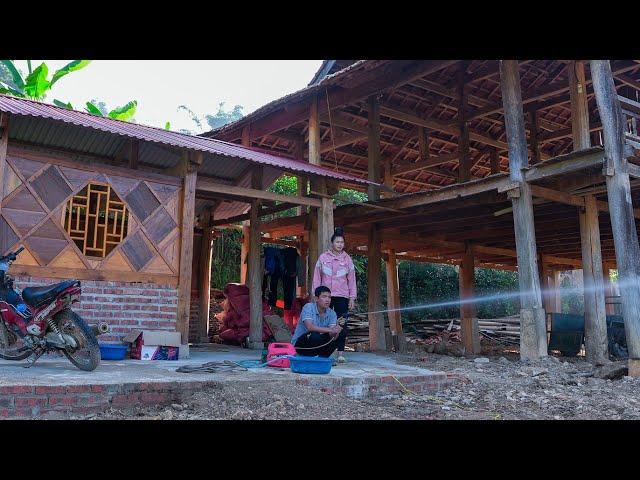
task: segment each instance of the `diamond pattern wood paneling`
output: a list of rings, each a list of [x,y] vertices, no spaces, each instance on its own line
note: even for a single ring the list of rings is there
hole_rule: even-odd
[[[138,186],[133,189],[125,198],[126,202],[131,210],[140,221],[144,222],[160,204],[158,200],[144,182],[140,182]]]
[[[35,198],[26,188],[22,188],[8,201],[4,205],[2,211],[6,218],[17,230],[22,235],[26,235],[32,228],[43,220],[46,214]]]
[[[49,219],[32,234],[25,239],[25,243],[27,243],[31,251],[41,260],[43,264],[47,264],[53,260],[58,254],[70,244],[65,235],[57,225],[50,219]]]
[[[4,196],[5,198],[9,195],[18,187],[23,183],[16,174],[13,169],[13,168],[8,165],[6,165],[4,181]]]
[[[19,157],[7,156],[7,160],[13,167],[16,172],[20,172],[23,177],[28,180],[38,171],[43,168],[46,164],[25,159]]]
[[[159,208],[144,224],[151,239],[156,245],[161,243],[177,226],[171,217],[164,208]]]
[[[143,235],[140,231],[128,237],[121,245],[120,249],[126,257],[130,264],[137,270],[142,269],[154,256],[152,251],[143,238]]]
[[[168,200],[174,196],[177,191],[179,187],[178,186],[148,182],[147,184],[160,200],[160,202],[164,204]]]
[[[34,179],[29,182],[40,198],[47,206],[51,211],[58,206],[73,192],[55,166],[51,166]]]
[[[88,171],[69,168],[67,167],[60,167],[61,171],[72,186],[74,191],[78,191],[82,189],[88,182],[92,180],[96,177],[96,173]]]
[[[4,218],[5,217],[0,216],[0,251],[2,255],[6,254],[9,250],[19,239],[18,235],[14,231],[9,225]]]

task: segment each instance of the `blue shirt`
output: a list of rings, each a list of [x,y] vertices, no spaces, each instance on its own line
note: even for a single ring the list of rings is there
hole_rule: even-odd
[[[294,346],[297,339],[309,332],[304,323],[305,320],[311,320],[313,325],[327,328],[337,324],[337,316],[334,310],[330,308],[326,308],[324,315],[320,315],[317,308],[317,304],[315,302],[311,302],[304,305],[301,312],[299,321],[292,337],[291,344]]]

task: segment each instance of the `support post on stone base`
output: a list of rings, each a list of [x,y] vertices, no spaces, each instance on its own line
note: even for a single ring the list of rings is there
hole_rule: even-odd
[[[263,349],[263,319],[262,274],[260,265],[261,259],[261,226],[259,213],[261,208],[261,201],[256,199],[251,201],[250,218],[250,224],[248,264],[248,280],[250,307],[250,331],[248,341],[248,347],[251,349]],[[252,189],[262,189],[262,166],[254,166],[252,173]]]
[[[547,356],[546,317],[542,302],[537,262],[537,255],[532,197],[530,186],[524,179],[522,169],[529,166],[528,155],[518,62],[514,60],[500,60],[500,78],[508,146],[509,168],[510,177],[513,182],[518,183],[519,187],[507,192],[512,201],[518,265],[521,312],[520,359],[525,360],[534,360]]]
[[[480,336],[475,306],[471,301],[474,297],[475,279],[474,271],[475,267],[473,249],[471,242],[465,241],[465,250],[459,268],[459,287],[461,332],[463,345],[466,353],[477,354],[481,352]]]
[[[402,353],[406,352],[406,339],[404,334],[401,320],[399,288],[398,267],[395,249],[389,249],[387,258],[385,262],[387,287],[387,304],[389,323],[391,334],[391,344],[387,345],[387,350],[394,346],[397,352]]]
[[[373,351],[382,351],[386,350],[386,343],[384,319],[384,315],[380,313],[383,309],[381,299],[381,242],[380,233],[377,226],[374,224],[370,226],[367,250],[368,263],[367,269],[368,305],[369,337],[370,349]]]
[[[629,358],[629,376],[640,376],[640,251],[630,190],[630,183],[627,160],[625,154],[625,123],[617,93],[609,60],[590,60],[590,69],[596,101],[603,131],[603,139],[605,154],[605,171],[609,211],[614,242],[619,285]]]
[[[213,213],[213,209],[207,209],[202,214],[202,220],[201,224],[203,231],[202,241],[199,262],[200,267],[199,278],[199,298],[200,302],[199,309],[199,330],[198,334],[200,342],[208,342],[209,336],[210,302],[211,274],[214,239],[213,232],[209,225],[211,221]]]

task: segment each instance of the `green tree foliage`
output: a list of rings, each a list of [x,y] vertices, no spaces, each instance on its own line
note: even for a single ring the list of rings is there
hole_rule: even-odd
[[[217,112],[213,114],[206,114],[202,116],[195,113],[192,109],[185,105],[180,105],[177,109],[177,111],[184,111],[194,123],[196,127],[196,131],[192,131],[188,129],[182,129],[181,132],[189,134],[194,134],[201,133],[207,127],[212,130],[241,119],[243,116],[243,107],[239,105],[235,105],[230,111],[225,111],[224,107],[225,102],[219,103]]]
[[[88,60],[75,60],[54,72],[49,80],[49,70],[47,64],[43,62],[36,68],[32,69],[31,61],[27,59],[28,75],[25,79],[23,72],[17,66],[13,60],[0,60],[2,67],[0,71],[0,93],[37,100],[44,100],[55,83],[65,76],[72,72],[85,68],[91,62]]]

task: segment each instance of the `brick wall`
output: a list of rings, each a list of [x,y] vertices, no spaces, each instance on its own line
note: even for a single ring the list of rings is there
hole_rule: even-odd
[[[175,331],[177,318],[177,303],[178,299],[177,288],[165,285],[159,285],[148,283],[133,283],[106,281],[96,281],[82,280],[82,293],[80,303],[74,305],[73,309],[89,324],[95,324],[102,320],[110,325],[110,333],[100,336],[100,342],[114,342],[118,341],[133,329],[147,329]],[[15,284],[17,288],[22,289],[28,287],[41,286],[59,282],[59,279],[54,279],[30,277],[15,277]]]

